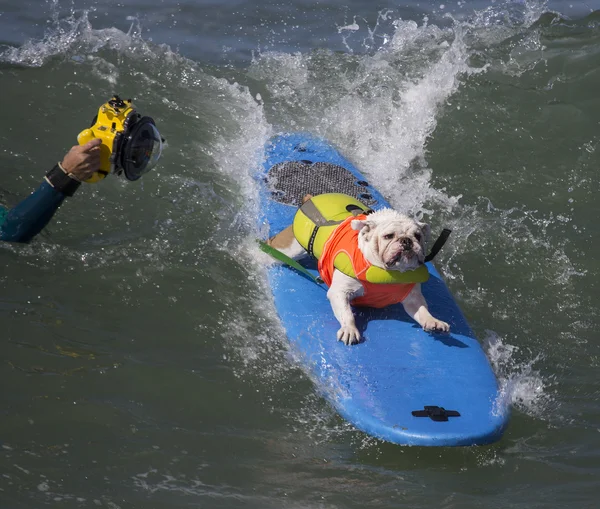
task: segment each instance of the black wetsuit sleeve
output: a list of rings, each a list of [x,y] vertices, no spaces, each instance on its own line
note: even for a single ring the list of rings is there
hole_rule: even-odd
[[[0,225],[0,240],[27,243],[44,228],[48,223],[65,198],[64,194],[56,190],[45,179],[38,189],[6,213],[3,221]],[[0,214],[0,221],[2,221],[2,214]]]

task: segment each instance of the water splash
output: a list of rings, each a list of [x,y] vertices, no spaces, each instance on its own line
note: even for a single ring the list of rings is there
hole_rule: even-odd
[[[52,12],[52,20],[42,39],[38,40],[29,40],[19,47],[10,47],[0,52],[0,62],[29,67],[41,67],[54,58],[67,59],[79,63],[84,62],[103,50],[115,51],[123,55],[154,61],[164,60],[168,63],[181,58],[166,45],[153,45],[142,38],[141,27],[137,18],[127,18],[132,24],[126,33],[116,28],[94,29],[89,20],[89,10],[84,10],[80,12],[72,11],[67,17],[59,18],[57,7]]]
[[[519,360],[519,347],[505,343],[499,335],[492,331],[487,330],[484,340],[484,347],[487,355],[500,382],[500,396],[496,404],[496,412],[506,412],[510,405],[531,416],[543,418],[550,405],[554,404],[554,398],[549,391],[552,384],[549,378],[544,379],[538,370],[533,367],[544,359],[540,353],[530,360]]]

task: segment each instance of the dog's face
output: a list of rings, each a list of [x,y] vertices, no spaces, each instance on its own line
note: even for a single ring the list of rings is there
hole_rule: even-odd
[[[424,263],[426,244],[430,235],[430,228],[428,224],[418,222],[405,215],[391,209],[384,209],[370,214],[366,220],[353,220],[350,227],[359,231],[358,240],[358,246],[367,260],[372,264],[386,270],[396,270],[401,271],[414,270]]]

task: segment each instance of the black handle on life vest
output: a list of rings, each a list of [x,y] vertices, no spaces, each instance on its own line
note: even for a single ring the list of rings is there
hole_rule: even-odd
[[[363,214],[368,215],[374,212],[374,211],[368,208],[364,209],[354,204],[350,204],[346,206],[346,210],[356,217],[357,216]]]
[[[443,246],[446,242],[451,232],[451,229],[444,228],[432,247],[430,252],[425,258],[425,262],[431,261],[439,252]]]

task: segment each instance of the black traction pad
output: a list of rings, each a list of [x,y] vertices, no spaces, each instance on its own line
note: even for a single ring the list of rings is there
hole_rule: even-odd
[[[273,165],[267,174],[267,183],[272,195],[272,199],[280,203],[299,207],[302,203],[302,199],[306,194],[317,195],[327,193],[341,193],[349,195],[369,206],[376,203],[368,188],[369,184],[365,181],[360,180],[348,170],[341,166],[325,162],[295,161],[290,161]]]

